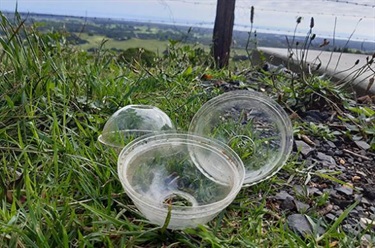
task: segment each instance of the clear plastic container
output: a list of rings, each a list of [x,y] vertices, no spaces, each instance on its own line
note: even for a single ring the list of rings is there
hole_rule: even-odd
[[[118,174],[123,187],[136,206],[150,222],[162,226],[167,218],[169,205],[171,208],[171,217],[168,228],[173,229],[183,229],[189,227],[195,227],[200,224],[204,224],[212,219],[233,201],[243,184],[245,171],[242,161],[232,149],[218,141],[191,134],[171,133],[163,133],[152,135],[144,136],[129,143],[121,152],[118,158]],[[211,168],[220,168],[220,172],[216,170]]]
[[[152,133],[156,133],[168,130],[176,130],[171,120],[168,115],[158,108],[150,105],[127,105],[117,111],[109,118],[104,127],[102,133],[98,138],[99,141],[104,144],[116,148],[121,149],[128,143],[136,138]]]
[[[203,105],[194,116],[188,131],[200,136],[204,136],[216,139],[226,144],[234,150],[243,161],[246,171],[244,186],[252,185],[267,179],[272,176],[281,168],[288,158],[292,148],[293,140],[293,130],[291,122],[288,116],[278,103],[258,92],[241,90],[228,92],[212,99]],[[213,164],[211,168],[206,166],[206,170],[213,174],[218,171]],[[199,159],[203,161],[204,157]]]

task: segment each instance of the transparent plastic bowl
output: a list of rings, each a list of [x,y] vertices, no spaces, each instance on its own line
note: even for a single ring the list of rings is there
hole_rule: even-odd
[[[257,92],[244,90],[228,92],[212,99],[203,105],[194,116],[189,128],[189,132],[201,136],[205,136],[216,139],[226,144],[234,150],[242,160],[244,164],[246,172],[244,186],[248,186],[253,185],[267,179],[275,174],[281,168],[288,158],[292,148],[293,140],[293,130],[291,122],[288,116],[281,106],[267,96]],[[218,169],[214,166],[205,168],[213,175]],[[204,157],[197,156],[203,162]]]
[[[117,111],[109,118],[104,127],[102,133],[98,138],[99,141],[104,144],[116,148],[121,149],[128,143],[136,138],[152,133],[156,133],[168,130],[174,130],[175,128],[170,118],[163,111],[156,107],[148,105],[127,105]]]
[[[189,227],[195,227],[200,224],[204,224],[212,219],[233,201],[243,184],[245,170],[242,162],[236,153],[226,145],[214,140],[190,134],[172,133],[164,133],[162,134],[148,135],[133,141],[123,148],[118,158],[118,174],[123,187],[136,206],[150,222],[162,226],[166,220],[169,206],[171,206],[171,217],[168,228],[173,229],[183,229]],[[221,170],[221,174],[217,172],[210,174],[210,168],[214,165]],[[205,162],[196,160],[196,155],[201,156],[203,153],[205,157]]]

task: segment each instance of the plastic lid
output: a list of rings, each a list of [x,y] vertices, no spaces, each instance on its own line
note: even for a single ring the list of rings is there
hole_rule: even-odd
[[[235,151],[243,161],[246,171],[244,186],[249,186],[260,182],[267,179],[275,174],[281,168],[288,158],[292,148],[293,140],[293,130],[291,122],[288,116],[281,106],[273,100],[258,92],[241,90],[228,92],[214,98],[203,105],[194,116],[188,131],[198,135],[212,137],[225,143]]]
[[[117,111],[109,118],[104,127],[102,133],[98,138],[100,142],[106,145],[117,148],[122,148],[131,141],[144,135],[152,133],[156,133],[169,130],[176,130],[171,120],[168,115],[158,108],[150,105],[127,105]]]

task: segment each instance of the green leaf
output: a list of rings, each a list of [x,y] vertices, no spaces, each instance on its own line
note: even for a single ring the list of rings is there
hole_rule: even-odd
[[[183,75],[186,76],[188,76],[192,74],[193,70],[191,66],[190,66],[188,67],[184,70],[184,71]]]
[[[14,103],[11,98],[7,95],[5,95],[5,100],[6,100],[8,105],[10,108],[14,108]]]
[[[325,237],[332,233],[336,233],[339,226],[342,222],[349,214],[359,203],[359,201],[356,201],[340,215],[327,231],[321,236],[317,239],[317,241],[321,241],[321,240],[325,239]]]

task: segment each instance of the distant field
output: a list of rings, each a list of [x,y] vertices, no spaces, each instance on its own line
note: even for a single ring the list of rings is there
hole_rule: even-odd
[[[90,36],[86,33],[77,34],[80,38],[88,41],[89,42],[78,46],[85,50],[92,48],[98,48],[103,40],[108,40],[105,44],[105,49],[109,49],[113,48],[127,50],[125,49],[136,47],[141,47],[155,52],[160,54],[167,48],[168,42],[166,41],[161,41],[154,39],[146,40],[133,38],[125,41],[119,41],[112,39],[110,39],[104,36],[96,35]]]

